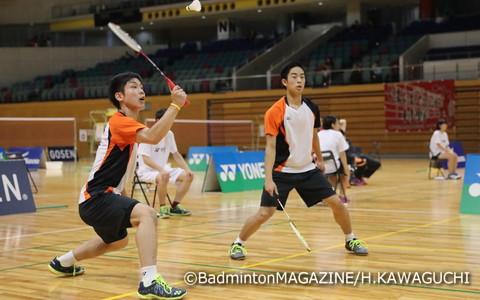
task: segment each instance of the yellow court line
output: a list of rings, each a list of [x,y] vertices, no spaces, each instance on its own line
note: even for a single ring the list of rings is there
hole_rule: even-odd
[[[416,250],[424,251],[439,252],[459,253],[468,254],[480,254],[480,251],[468,251],[460,250],[440,249],[422,248],[414,247],[398,246],[394,246],[376,245],[370,244],[367,246],[371,247],[388,248],[397,249]]]
[[[344,243],[326,247],[308,252],[303,252],[292,255],[270,260],[237,268],[233,269],[228,269],[217,274],[224,272],[225,273],[236,271],[239,269],[247,269],[258,266],[280,261],[309,254],[318,252],[342,246],[344,246]],[[454,220],[459,219],[463,216],[458,216],[443,220],[429,223],[413,227],[403,229],[391,232],[370,237],[361,240],[370,240],[382,237],[393,235],[399,233],[410,231],[417,229],[448,222]],[[138,292],[129,293],[107,298],[101,300],[108,300],[119,299],[133,295],[134,295]],[[184,280],[171,283],[171,285],[176,285],[183,284]]]

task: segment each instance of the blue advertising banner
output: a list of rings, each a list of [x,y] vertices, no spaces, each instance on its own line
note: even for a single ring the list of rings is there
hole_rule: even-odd
[[[189,150],[188,158],[187,162],[189,166],[192,171],[206,171],[212,153],[227,152],[237,152],[238,148],[235,146],[213,146],[211,147],[190,147]]]
[[[0,147],[0,160],[4,160],[6,159],[5,155],[5,151],[4,148]]]
[[[480,214],[480,154],[468,154],[466,157],[466,164],[465,173],[462,192],[462,196],[460,208],[460,213],[471,214]]]
[[[213,191],[232,192],[263,189],[265,174],[264,163],[265,151],[254,151],[252,152],[235,152],[213,153],[210,162],[205,179],[203,187],[203,191]]]
[[[75,159],[75,151],[73,146],[65,146],[61,147],[48,147],[47,150],[50,161],[74,161]]]
[[[27,170],[25,166],[25,162],[22,160],[14,160],[10,161],[0,161],[0,215],[5,215],[21,213],[35,212],[36,209],[29,182],[27,175]]]
[[[27,165],[28,169],[32,170],[36,170],[40,168],[40,163],[42,155],[43,148],[41,147],[10,147],[8,152],[17,152],[22,153],[22,157],[24,158],[25,162]]]

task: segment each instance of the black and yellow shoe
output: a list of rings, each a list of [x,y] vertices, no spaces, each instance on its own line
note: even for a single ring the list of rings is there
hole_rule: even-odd
[[[366,244],[364,241],[358,240],[355,238],[353,240],[346,242],[345,247],[347,250],[351,251],[356,255],[368,255],[368,251],[366,245]]]
[[[173,287],[169,286],[167,282],[163,278],[159,273],[149,286],[144,286],[144,282],[140,282],[140,284],[137,292],[137,296],[141,299],[181,299],[187,294],[186,290]]]
[[[175,216],[188,216],[192,214],[192,212],[184,209],[182,205],[180,204],[179,204],[174,207],[171,207],[170,210],[170,215]]]
[[[75,276],[82,275],[85,271],[83,267],[76,266],[74,265],[67,267],[63,267],[60,263],[60,261],[56,258],[55,258],[50,262],[49,267],[50,271],[55,274],[58,275],[71,276]]]
[[[246,249],[245,248],[242,244],[237,243],[233,243],[230,248],[229,252],[231,259],[236,260],[244,260],[247,253]]]

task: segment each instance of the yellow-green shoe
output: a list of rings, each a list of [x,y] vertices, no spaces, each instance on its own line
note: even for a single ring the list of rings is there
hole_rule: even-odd
[[[181,299],[187,294],[186,290],[173,287],[169,286],[167,282],[166,282],[159,273],[149,286],[144,286],[144,282],[140,282],[140,284],[137,292],[137,296],[141,299]]]
[[[247,253],[246,249],[245,248],[242,244],[237,243],[233,243],[230,248],[229,252],[231,259],[236,260],[244,260]]]
[[[71,276],[75,276],[82,275],[85,271],[83,267],[76,266],[74,265],[67,267],[63,267],[60,262],[57,258],[55,258],[50,262],[49,266],[49,270],[54,274],[58,275]]]
[[[158,214],[157,212],[157,217],[161,219],[165,219],[170,217],[169,211],[167,206],[165,205],[162,206],[161,205]]]
[[[179,204],[174,207],[170,208],[170,215],[175,216],[188,216],[192,214],[192,212],[184,209],[182,205],[180,204]]]

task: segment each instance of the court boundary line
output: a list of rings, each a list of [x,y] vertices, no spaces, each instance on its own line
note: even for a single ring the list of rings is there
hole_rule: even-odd
[[[234,269],[227,269],[224,273],[232,272],[234,271],[248,269],[258,266],[276,262],[309,254],[318,253],[318,252],[342,246],[344,246],[343,243],[326,247],[308,252],[308,251],[295,254],[283,257],[249,265]],[[387,233],[365,238],[362,240],[370,240],[382,237],[390,236],[396,234],[414,230],[444,223],[459,219],[463,216],[457,216],[450,218],[417,226],[407,228]],[[101,299],[104,300],[110,300],[119,299],[130,296],[135,295],[137,291],[129,293],[115,296]],[[171,285],[176,285],[183,284],[184,280],[171,283]]]

